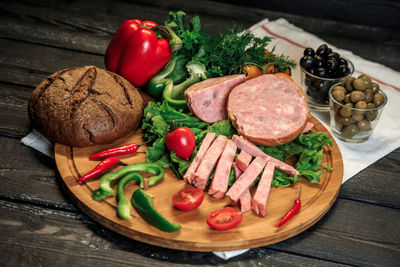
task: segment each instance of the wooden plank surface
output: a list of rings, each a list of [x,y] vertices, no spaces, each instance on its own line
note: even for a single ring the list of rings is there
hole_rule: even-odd
[[[64,266],[68,265],[85,266],[136,265],[140,266],[183,265],[218,265],[241,266],[245,265],[312,266],[396,266],[400,259],[399,228],[395,222],[399,221],[400,186],[397,179],[400,168],[400,149],[396,150],[358,174],[343,185],[336,204],[322,220],[305,232],[293,238],[277,244],[254,249],[238,257],[225,261],[210,253],[199,253],[170,250],[133,241],[102,227],[82,214],[63,192],[54,161],[20,144],[19,139],[30,130],[25,104],[35,86],[50,73],[76,63],[103,66],[103,53],[112,33],[124,19],[143,16],[159,21],[165,20],[169,10],[185,9],[190,17],[198,13],[213,34],[237,24],[248,27],[266,17],[273,19],[282,17],[333,44],[370,60],[381,63],[400,72],[400,29],[350,24],[338,21],[311,18],[268,10],[208,1],[163,0],[126,2],[120,1],[26,1],[7,1],[0,3],[0,144],[4,151],[0,166],[0,232],[3,238],[0,242],[0,266]]]

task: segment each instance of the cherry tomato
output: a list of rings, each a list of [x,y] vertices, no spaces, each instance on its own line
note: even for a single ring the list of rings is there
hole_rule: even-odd
[[[267,74],[271,74],[275,73],[275,66],[272,64],[270,65],[265,69],[265,73]]]
[[[175,151],[177,156],[182,159],[189,160],[189,159],[193,152],[196,144],[194,135],[191,129],[187,127],[178,127],[178,128],[168,134],[165,141],[167,147],[169,151]]]
[[[226,230],[234,228],[240,224],[242,220],[242,213],[238,210],[234,208],[230,207],[225,207],[225,208],[211,212],[207,217],[207,224],[212,228],[218,230]]]
[[[246,75],[248,79],[252,79],[253,78],[261,75],[262,73],[261,69],[258,66],[254,65],[246,65],[245,67],[244,65],[243,71]]]
[[[204,195],[203,190],[196,188],[192,187],[188,187],[181,190],[175,194],[173,195],[172,200],[173,205],[177,208],[184,211],[187,211],[195,209],[202,203]]]

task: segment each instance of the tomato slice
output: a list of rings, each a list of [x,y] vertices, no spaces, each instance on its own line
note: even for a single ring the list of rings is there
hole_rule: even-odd
[[[242,213],[237,209],[230,207],[225,207],[225,208],[211,212],[207,217],[207,224],[212,228],[218,230],[226,230],[234,228],[240,224],[242,220]]]
[[[188,187],[181,190],[175,194],[173,195],[172,200],[174,206],[179,209],[185,211],[187,211],[195,209],[202,203],[204,196],[204,194],[202,190],[197,188],[192,187]]]

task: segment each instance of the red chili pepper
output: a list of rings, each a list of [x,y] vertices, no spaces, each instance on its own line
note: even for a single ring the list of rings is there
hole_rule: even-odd
[[[93,169],[89,172],[77,179],[77,182],[80,183],[80,182],[88,180],[96,176],[105,170],[119,163],[120,163],[119,158],[117,157],[108,157],[102,161]]]
[[[138,145],[135,143],[133,143],[117,147],[106,150],[100,152],[90,156],[89,158],[90,160],[108,157],[112,156],[123,155],[127,154],[134,153],[138,150],[139,147],[149,142],[145,142]]]
[[[161,26],[157,26],[156,22],[148,21],[142,21],[138,19],[133,19],[123,22],[111,41],[106,51],[105,62],[106,68],[111,71],[120,74],[135,86],[142,86],[153,76],[162,70],[172,57],[172,52],[182,46],[182,41],[168,28]],[[161,36],[167,36],[167,39],[162,38],[158,39],[154,30],[161,30]]]
[[[301,202],[300,198],[301,190],[301,186],[300,189],[299,195],[297,199],[295,199],[294,204],[293,206],[277,224],[275,224],[275,227],[279,227],[283,225],[299,212],[299,211],[301,207]]]

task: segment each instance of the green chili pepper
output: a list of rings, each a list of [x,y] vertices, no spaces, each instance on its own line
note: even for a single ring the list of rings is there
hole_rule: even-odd
[[[184,56],[180,55],[181,56],[174,56],[163,70],[156,75],[152,77],[146,86],[146,90],[149,94],[154,96],[158,98],[161,98],[163,91],[165,87],[165,78],[171,79],[175,83],[179,83],[183,81],[188,75],[185,66],[188,61]]]
[[[181,227],[178,223],[171,223],[167,220],[160,214],[157,211],[154,207],[152,198],[150,194],[146,192],[142,189],[138,189],[133,193],[131,201],[135,209],[138,213],[145,221],[159,229],[166,232],[173,232],[179,230]]]
[[[136,163],[128,165],[115,172],[105,174],[100,178],[99,188],[92,193],[92,198],[95,200],[100,200],[110,196],[114,195],[114,191],[111,187],[111,182],[120,178],[131,172],[146,172],[156,175],[149,178],[148,185],[150,186],[154,185],[158,182],[163,179],[165,173],[161,165],[157,163],[143,162],[141,163]],[[140,187],[143,188],[144,186],[144,181],[140,181]]]
[[[118,182],[117,189],[117,212],[119,217],[126,220],[130,220],[132,217],[130,214],[131,206],[130,202],[126,197],[124,193],[124,189],[127,183],[134,180],[140,182],[140,187],[143,188],[144,186],[144,179],[142,175],[140,173],[136,172],[132,172],[130,173],[129,173]]]

